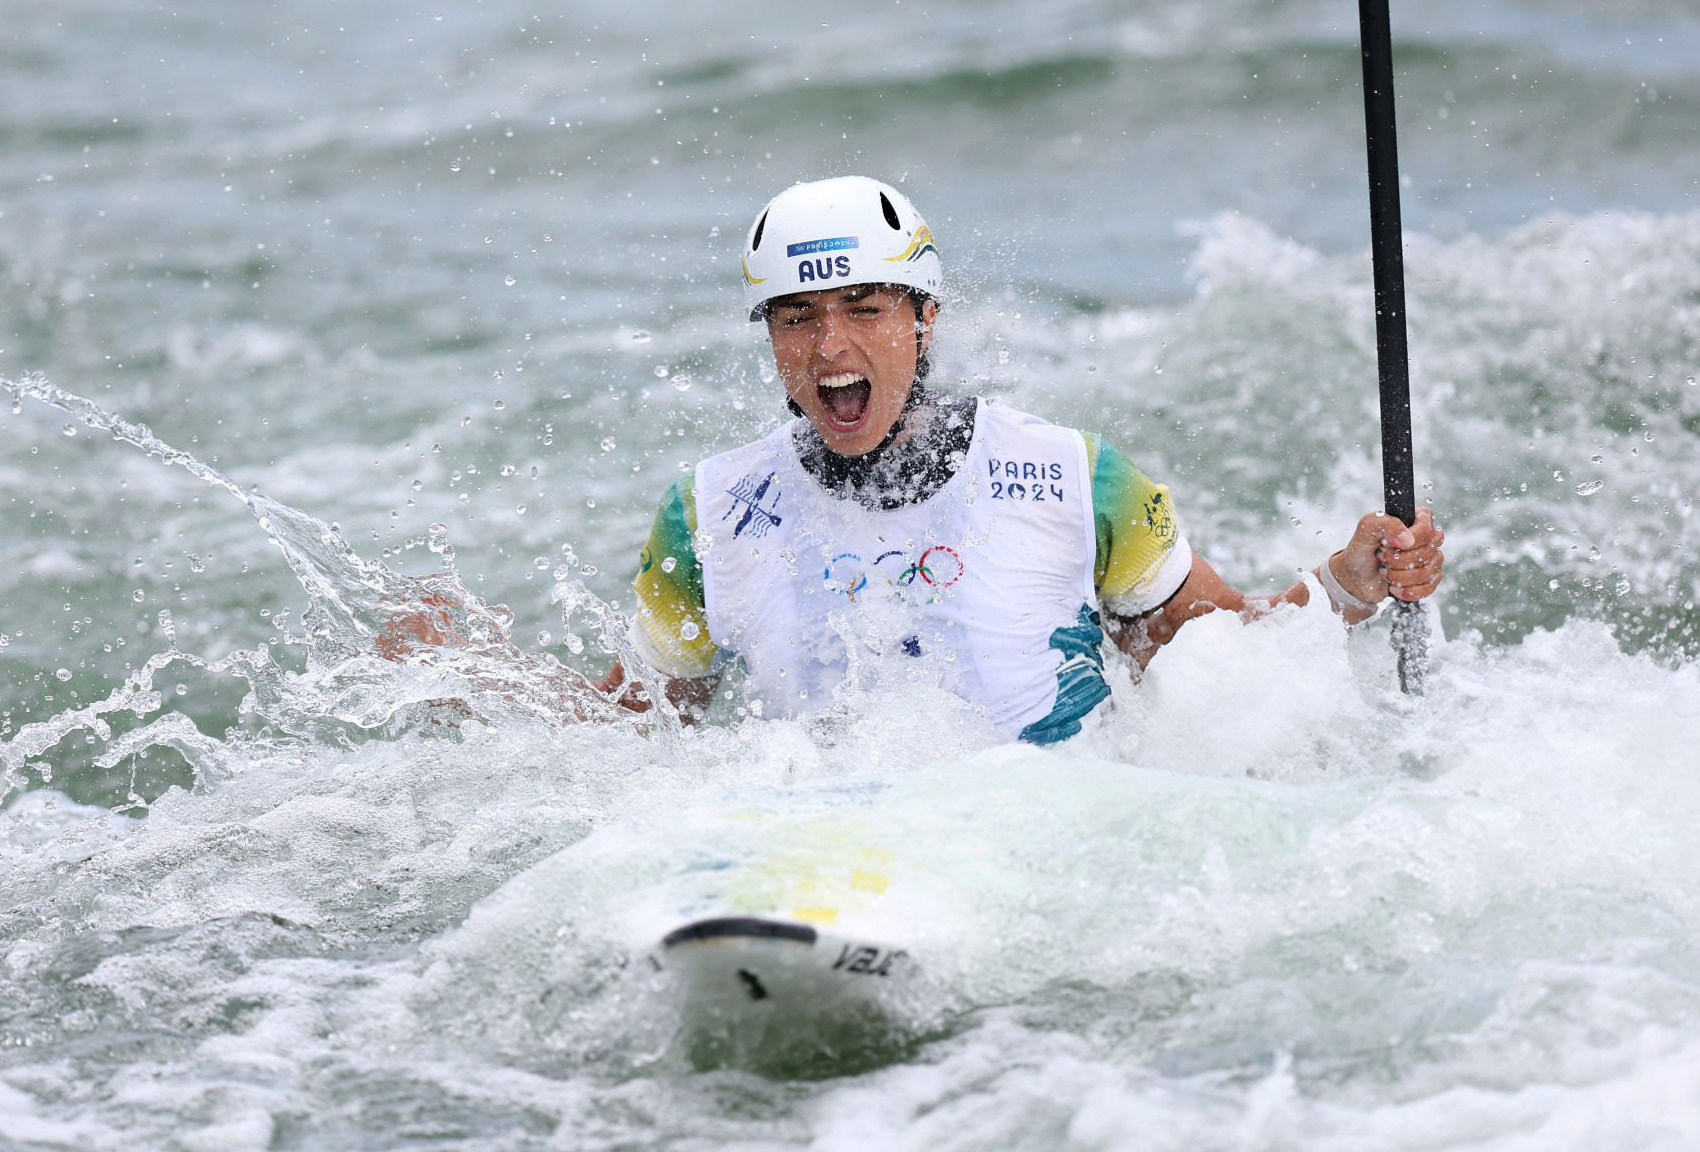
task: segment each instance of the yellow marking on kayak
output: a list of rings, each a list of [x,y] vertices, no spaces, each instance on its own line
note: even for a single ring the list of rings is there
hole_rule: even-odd
[[[885,875],[864,869],[853,869],[851,874],[850,885],[853,890],[882,894],[889,885],[889,880]]]
[[[730,911],[756,915],[786,914],[802,922],[836,924],[842,916],[856,914],[891,887],[892,852],[865,845],[869,834],[861,820],[830,817],[778,829],[768,850],[744,865],[714,877],[718,900]],[[765,824],[772,815],[757,809],[738,812],[738,819]]]

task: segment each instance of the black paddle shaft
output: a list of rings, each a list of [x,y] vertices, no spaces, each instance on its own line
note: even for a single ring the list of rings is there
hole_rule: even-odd
[[[1390,28],[1387,0],[1359,0],[1362,42],[1369,185],[1386,511],[1408,525],[1414,522],[1415,508],[1401,217]]]
[[[1359,0],[1362,48],[1378,360],[1385,510],[1409,526],[1416,519],[1401,221],[1391,39],[1388,0]],[[1427,664],[1427,620],[1420,603],[1397,602],[1392,631],[1402,689],[1408,694],[1420,694]]]

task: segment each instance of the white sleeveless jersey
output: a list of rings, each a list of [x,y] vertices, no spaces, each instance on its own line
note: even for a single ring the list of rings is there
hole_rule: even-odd
[[[1109,693],[1102,677],[1093,571],[1096,547],[1088,456],[1081,433],[981,402],[964,466],[923,503],[877,511],[828,493],[798,462],[790,423],[757,442],[701,462],[696,471],[697,533],[708,632],[719,649],[742,658],[749,673],[748,689],[767,716],[802,714],[831,703],[835,687],[896,674],[922,677],[985,709],[1000,731],[1042,744],[1074,734],[1081,718]]]

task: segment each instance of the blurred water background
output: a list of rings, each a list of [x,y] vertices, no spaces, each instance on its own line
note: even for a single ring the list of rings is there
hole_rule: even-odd
[[[1700,7],[1667,1],[1445,0],[1395,10],[1418,484],[1449,532],[1431,695],[1416,708],[1398,698],[1382,628],[1344,637],[1323,613],[1195,624],[1096,729],[1056,751],[1000,747],[949,701],[872,692],[813,722],[752,721],[727,700],[709,728],[561,722],[548,705],[567,668],[599,672],[657,496],[684,468],[785,418],[765,345],[740,312],[737,245],[760,203],[791,181],[857,171],[902,183],[938,233],[949,279],[936,379],[1105,434],[1173,490],[1189,537],[1236,584],[1268,589],[1334,550],[1380,491],[1355,7],[1312,0],[974,0],[755,10],[585,0],[553,13],[501,0],[447,6],[7,0],[0,47],[0,409],[0,1148],[1690,1148],[1700,1141],[1700,688],[1696,487],[1700,482]],[[835,811],[951,897],[960,922],[930,934],[945,992],[926,1028],[871,1065],[704,1069],[679,1054],[664,1009],[630,978],[625,910],[746,839],[752,810],[782,838]],[[473,614],[488,648],[437,673],[365,658],[382,604],[417,589],[409,574],[511,609]],[[464,724],[425,702],[451,694],[480,703]],[[42,402],[53,386],[91,401],[79,414]]]

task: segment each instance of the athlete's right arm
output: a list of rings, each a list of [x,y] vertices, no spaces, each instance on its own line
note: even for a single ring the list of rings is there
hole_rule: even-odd
[[[662,500],[634,582],[636,605],[629,640],[644,664],[659,676],[667,699],[688,719],[706,707],[719,681],[716,660],[719,651],[708,633],[702,569],[695,550],[696,514],[694,474],[685,475],[670,488]],[[639,683],[629,680],[625,667],[618,662],[597,686],[622,706],[644,712],[654,701]]]
[[[717,673],[697,678],[663,678],[661,682],[664,695],[685,724],[693,723],[700,718],[711,702],[720,678]],[[638,713],[648,712],[654,704],[648,686],[639,681],[629,679],[623,664],[617,660],[602,680],[593,682],[593,686],[619,706]]]

